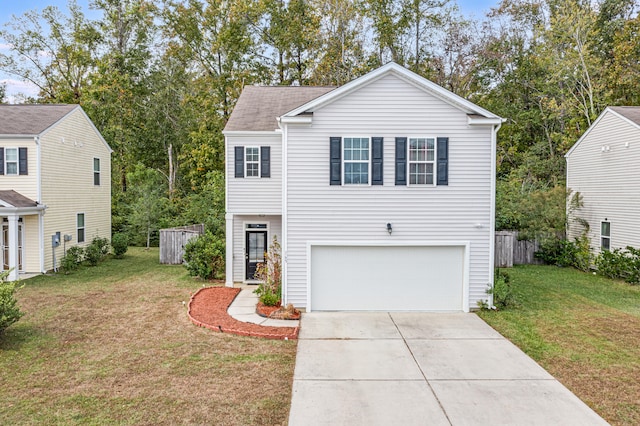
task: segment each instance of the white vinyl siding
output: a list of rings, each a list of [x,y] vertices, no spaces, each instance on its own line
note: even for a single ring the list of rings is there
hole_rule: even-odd
[[[110,151],[82,111],[78,109],[73,111],[41,137],[41,168],[42,202],[47,208],[44,218],[44,269],[50,271],[53,267],[53,252],[51,246],[51,235],[60,232],[62,239],[65,234],[72,236],[72,240],[66,243],[67,248],[76,245],[86,245],[95,237],[111,239],[111,178],[102,178],[99,186],[94,185],[94,158],[100,158],[100,172],[103,177],[111,176]],[[80,211],[85,214],[85,243],[77,243],[77,215]],[[63,255],[63,244],[55,250],[58,263]],[[30,168],[37,163],[35,157],[32,163],[30,154]],[[30,171],[29,175],[36,175]]]
[[[242,216],[238,215],[233,217],[233,282],[244,282],[245,274],[245,238],[246,224],[251,223],[261,224],[264,223],[268,225],[268,230],[267,241],[269,247],[275,235],[282,244],[282,224],[281,216],[262,216],[252,215]]]
[[[640,223],[637,218],[640,207],[640,136],[639,128],[608,110],[596,123],[589,132],[567,157],[567,189],[581,194],[584,206],[572,213],[568,219],[568,238],[572,240],[584,233],[584,228],[576,218],[586,220],[590,225],[587,234],[592,248],[596,254],[600,251],[601,238],[601,221],[611,222],[610,249],[630,247],[640,248]]]
[[[476,300],[488,298],[485,291],[491,279],[490,242],[493,237],[491,205],[491,158],[492,126],[468,126],[467,114],[392,75],[388,75],[314,112],[312,126],[288,125],[287,222],[287,301],[304,308],[307,294],[307,241],[365,241],[387,239],[398,241],[464,241],[470,244],[469,284],[471,308],[476,307]],[[384,137],[384,185],[363,188],[356,185],[329,186],[329,140],[331,136],[364,134]],[[416,135],[435,135],[449,138],[449,186],[396,186],[394,181],[395,165],[395,138]],[[393,223],[393,234],[388,235],[386,223]]]
[[[274,132],[272,136],[261,135],[252,137],[231,135],[226,137],[227,160],[226,164],[227,206],[227,213],[240,214],[260,214],[279,215],[282,211],[282,162],[281,135]],[[270,146],[270,161],[271,173],[270,178],[234,178],[234,150],[236,146],[251,147]]]
[[[35,169],[37,162],[37,147],[32,136],[27,138],[22,138],[0,139],[0,147],[4,148],[5,154],[4,175],[0,175],[0,184],[2,189],[11,189],[37,202],[38,194],[37,175]],[[19,163],[18,159],[19,155],[19,147],[23,147],[27,148],[27,162],[30,169],[28,175],[19,175]],[[17,166],[17,170],[15,174],[8,174],[6,160],[8,149],[15,149]]]

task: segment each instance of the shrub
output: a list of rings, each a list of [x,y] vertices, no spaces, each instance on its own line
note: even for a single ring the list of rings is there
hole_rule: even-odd
[[[517,306],[517,299],[514,293],[510,280],[510,276],[505,271],[496,270],[495,275],[493,288],[488,288],[485,292],[489,295],[493,295],[493,306],[497,309],[505,309],[510,307]],[[487,303],[480,302],[480,306],[484,308],[488,308]]]
[[[116,258],[123,258],[128,249],[128,243],[129,243],[127,235],[122,233],[115,233],[112,238],[111,245],[113,249],[113,253]]]
[[[2,334],[6,328],[18,321],[23,314],[19,309],[17,305],[17,301],[15,298],[15,282],[7,282],[6,279],[10,272],[11,271],[3,271],[0,275],[0,334]]]
[[[545,263],[565,267],[574,267],[585,272],[589,270],[594,259],[590,249],[588,238],[584,235],[572,242],[556,237],[551,237],[544,240],[541,244],[539,250],[535,253],[535,257],[540,259]]]
[[[64,255],[61,260],[61,266],[65,273],[68,273],[77,269],[84,259],[84,248],[77,246],[73,246],[68,249]]]
[[[104,238],[96,237],[92,241],[84,250],[84,259],[88,262],[90,266],[95,266],[109,253],[110,249],[110,245],[108,239]]]
[[[640,250],[628,246],[623,250],[618,248],[612,251],[604,251],[596,257],[595,263],[599,273],[607,277],[615,279],[622,279],[631,284],[640,284]]]
[[[190,276],[196,276],[205,279],[209,279],[222,277],[224,273],[225,263],[225,243],[224,239],[214,236],[211,232],[207,231],[206,233],[190,240],[185,246],[184,261]]]
[[[256,277],[262,281],[254,292],[258,295],[261,303],[266,306],[276,306],[281,300],[281,273],[282,269],[281,260],[281,248],[275,235],[267,253],[265,253],[265,261],[257,266]]]

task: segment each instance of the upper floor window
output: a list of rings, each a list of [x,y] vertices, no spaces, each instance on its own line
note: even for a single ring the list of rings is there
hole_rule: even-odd
[[[98,158],[94,158],[93,161],[93,175],[94,185],[99,186],[100,184],[100,159]]]
[[[270,171],[271,167],[270,158],[270,146],[251,147],[237,146],[234,149],[234,177],[238,178],[253,177],[259,177],[266,178],[270,177]]]
[[[611,238],[610,231],[611,229],[610,222],[606,221],[602,221],[604,222],[601,222],[601,250],[608,251],[610,250],[610,242]]]
[[[435,148],[435,138],[409,138],[409,185],[419,184],[434,185]]]
[[[258,177],[260,174],[260,152],[258,147],[245,147],[245,164],[246,170],[245,177]]]
[[[368,137],[362,138],[344,138],[344,184],[369,184],[370,147],[370,141]]]
[[[27,148],[0,148],[0,175],[28,175],[28,169]]]

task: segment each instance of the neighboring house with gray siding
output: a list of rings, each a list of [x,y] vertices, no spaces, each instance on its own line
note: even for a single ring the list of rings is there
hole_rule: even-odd
[[[574,193],[580,193],[584,205],[577,210],[568,212],[568,238],[572,240],[585,232],[584,222],[588,223],[587,235],[594,253],[629,246],[640,248],[640,169],[640,107],[607,107],[583,135],[565,155],[567,163],[567,188]]]
[[[245,87],[225,128],[226,156],[227,285],[254,281],[255,268],[275,235],[281,243],[283,255],[283,301],[308,310],[467,311],[488,298],[485,291],[493,282],[496,135],[503,119],[392,62],[338,88],[318,87]]]
[[[22,274],[44,273],[55,268],[64,254],[64,249],[74,245],[85,246],[95,237],[111,238],[111,175],[110,148],[79,105],[0,105],[0,219],[2,226],[0,237],[2,270],[14,269],[9,278],[15,280]],[[59,246],[54,247],[52,237],[60,235]]]

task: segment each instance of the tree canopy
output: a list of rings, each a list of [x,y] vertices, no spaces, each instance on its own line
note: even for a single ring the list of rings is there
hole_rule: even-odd
[[[224,139],[221,132],[243,87],[248,84],[283,85],[340,85],[392,60],[507,119],[498,136],[498,227],[539,232],[562,228],[566,191],[564,184],[564,154],[606,106],[640,104],[640,19],[636,0],[502,0],[482,18],[462,15],[454,0],[164,0],[93,0],[89,6],[101,13],[98,20],[89,20],[73,0],[64,11],[51,6],[25,13],[4,24],[0,37],[12,50],[0,56],[0,69],[37,85],[40,94],[29,102],[81,104],[114,150],[113,167],[114,231],[142,229],[131,221],[128,191],[165,199],[160,210],[148,214],[145,236],[161,224],[180,225],[182,221],[208,221],[220,228],[223,206]],[[215,191],[215,196],[203,196],[203,191]]]

